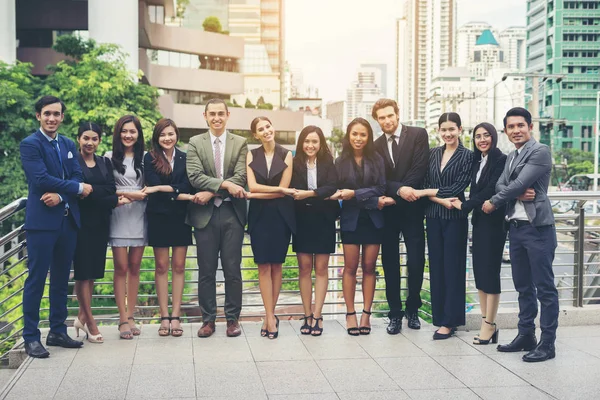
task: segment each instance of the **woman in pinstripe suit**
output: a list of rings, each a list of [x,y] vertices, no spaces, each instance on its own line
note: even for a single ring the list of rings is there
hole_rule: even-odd
[[[458,199],[464,201],[464,191],[470,182],[473,153],[463,146],[459,138],[462,131],[460,116],[456,113],[444,113],[439,119],[439,132],[444,145],[430,150],[429,166],[423,190],[417,191],[420,197],[428,197],[430,201],[426,209],[426,222],[429,259],[430,282],[433,325],[440,327],[433,335],[434,340],[447,339],[455,333],[456,327],[465,324],[465,297],[466,253],[468,230],[467,214],[453,207],[452,201]]]

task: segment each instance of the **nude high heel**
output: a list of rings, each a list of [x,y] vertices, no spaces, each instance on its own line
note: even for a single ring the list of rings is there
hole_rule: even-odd
[[[100,332],[98,333],[99,334],[93,335],[89,333],[89,329],[87,326],[87,324],[85,324],[83,330],[86,332],[87,336],[87,340],[91,343],[95,343],[99,344],[104,343],[103,337],[101,333]]]
[[[82,324],[78,317],[75,317],[73,324],[74,329],[75,327],[76,337],[79,337],[79,330],[82,330],[87,333],[85,328],[84,324]]]

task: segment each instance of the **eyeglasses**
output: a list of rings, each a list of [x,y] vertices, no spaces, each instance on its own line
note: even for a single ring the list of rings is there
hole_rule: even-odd
[[[492,135],[490,133],[486,132],[482,134],[478,134],[474,136],[475,140],[482,140],[483,138],[487,139],[491,137]]]

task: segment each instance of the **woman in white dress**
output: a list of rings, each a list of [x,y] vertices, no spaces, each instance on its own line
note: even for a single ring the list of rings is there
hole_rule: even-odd
[[[137,301],[140,276],[140,269],[144,248],[147,244],[146,199],[146,194],[142,191],[144,183],[143,170],[144,140],[141,124],[137,116],[127,115],[118,120],[115,126],[113,134],[113,150],[105,155],[112,160],[117,194],[120,200],[126,204],[114,210],[111,217],[109,244],[112,248],[114,263],[114,293],[120,317],[120,321],[118,326],[120,338],[129,340],[141,333],[139,328],[135,326],[134,314]]]

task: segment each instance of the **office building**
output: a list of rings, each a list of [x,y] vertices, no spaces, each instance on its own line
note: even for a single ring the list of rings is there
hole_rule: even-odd
[[[526,43],[527,29],[524,27],[510,27],[500,32],[499,35],[493,35],[499,38],[499,42],[501,47],[504,52],[504,59],[510,69],[523,72],[526,68]]]
[[[492,27],[491,25],[485,22],[470,22],[457,29],[457,39],[456,43],[457,53],[455,66],[460,67],[466,67],[470,63],[473,54],[474,48],[479,38],[485,30],[490,30],[495,38],[498,36],[496,31]]]

